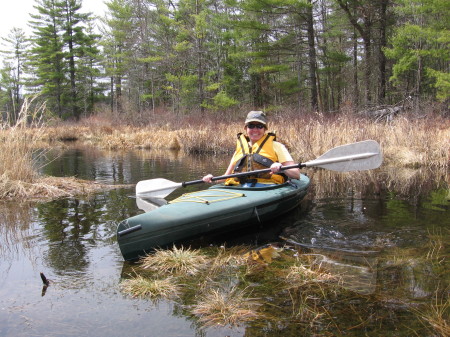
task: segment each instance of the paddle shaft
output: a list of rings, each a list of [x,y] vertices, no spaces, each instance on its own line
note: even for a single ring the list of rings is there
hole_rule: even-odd
[[[216,181],[230,178],[247,176],[254,175],[271,172],[270,168],[266,169],[263,169],[245,172],[237,173],[226,175],[214,177],[211,178],[211,181]],[[284,170],[295,168],[299,168],[304,167],[304,164],[299,164],[284,166],[283,166],[279,169]],[[202,180],[195,180],[193,181],[182,182],[183,187],[196,184],[203,183],[205,182]]]
[[[342,156],[338,158],[322,159],[318,159],[302,163],[284,166],[281,167],[280,170],[286,170],[296,168],[310,167],[312,166],[321,167],[325,167],[329,164],[334,164],[338,162],[346,162],[354,160],[358,160],[368,158],[377,155],[377,153],[372,153],[363,153],[354,155]],[[251,175],[255,175],[272,172],[270,168],[266,168],[268,169],[263,169],[245,172],[237,173],[226,175],[214,177],[211,178],[211,181],[216,181],[230,178],[247,176]],[[204,183],[204,180],[195,180],[193,181],[182,182],[181,185],[183,187],[196,184]]]
[[[282,166],[281,171],[295,168],[312,167],[320,168],[340,172],[346,172],[366,170],[378,168],[382,162],[382,156],[379,145],[376,141],[370,140],[338,146],[328,151],[318,158],[304,163]],[[203,180],[197,180],[178,183],[161,178],[146,180],[138,182],[136,189],[136,194],[139,195],[151,196],[159,198],[163,198],[177,188],[203,183]],[[211,181],[223,180],[229,178],[257,175],[271,172],[271,168],[243,172],[220,176],[212,177]]]

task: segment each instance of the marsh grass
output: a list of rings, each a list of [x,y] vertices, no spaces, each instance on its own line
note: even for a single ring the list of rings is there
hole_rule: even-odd
[[[407,248],[403,249],[396,247],[390,250],[389,261],[386,267],[390,268],[393,267],[397,267],[412,266],[418,264],[417,255],[419,252],[417,248]]]
[[[168,274],[166,273],[174,274],[195,275],[204,267],[207,262],[207,257],[199,252],[201,251],[182,247],[180,248],[173,246],[171,250],[158,249],[152,254],[148,255],[142,259],[142,263],[141,267],[145,269],[149,269],[160,274]]]
[[[287,145],[294,159],[300,162],[315,159],[333,147],[373,138],[381,144],[384,157],[384,164],[413,168],[424,167],[448,167],[450,159],[450,120],[436,115],[422,116],[403,115],[388,123],[378,123],[356,114],[345,113],[336,115],[313,113],[300,114],[288,110],[282,113],[269,113],[269,131],[276,131],[278,140]],[[230,154],[234,151],[237,132],[244,132],[243,119],[246,113],[233,119],[212,115],[202,116],[197,114],[189,115],[176,115],[166,112],[159,115],[155,118],[149,117],[146,123],[135,126],[109,118],[107,114],[100,114],[89,117],[76,124],[55,125],[47,128],[42,138],[52,142],[70,139],[76,139],[81,142],[111,150],[126,149],[165,149],[180,150],[188,154]]]
[[[248,251],[248,247],[244,246],[236,246],[227,248],[224,246],[215,248],[213,251],[210,251],[210,255],[208,259],[208,264],[204,274],[206,279],[213,279],[225,272],[227,273],[234,272],[241,267],[246,265],[246,259],[245,255]]]
[[[192,305],[191,310],[192,314],[198,317],[200,322],[203,327],[216,326],[218,325],[223,326],[238,326],[261,318],[263,316],[257,311],[261,304],[257,298],[251,298],[246,289],[242,290],[234,287],[229,290],[215,289],[210,289],[200,296],[196,304]]]
[[[403,267],[407,266],[416,267],[425,265],[433,271],[434,275],[438,277],[445,276],[447,255],[445,251],[445,246],[443,240],[444,237],[449,237],[442,234],[442,231],[432,230],[427,233],[428,241],[424,243],[422,247],[412,248],[401,248],[395,247],[390,249],[389,256],[389,260],[386,266],[387,268],[396,267]]]
[[[42,136],[41,131],[41,117],[46,106],[41,106],[36,108],[33,113],[30,113],[32,101],[26,100],[21,109],[15,124],[11,126],[6,123],[0,124],[0,199],[10,197],[23,196],[27,194],[30,187],[39,177],[35,166],[33,156],[36,150],[35,145]],[[39,155],[45,155],[42,151]]]
[[[319,321],[328,320],[329,313],[326,309],[327,303],[332,299],[336,298],[340,294],[348,292],[343,288],[343,280],[341,275],[328,272],[322,265],[320,261],[320,256],[305,254],[297,256],[294,264],[287,269],[287,275],[285,276],[286,288],[288,289],[292,303],[292,315],[301,322],[307,322],[311,327]]]
[[[266,318],[270,320],[278,320],[275,314],[268,314],[258,309],[266,305],[263,296],[252,296],[253,291],[261,295],[271,282],[265,280],[273,276],[280,278],[273,292],[302,288],[301,297],[292,298],[293,316],[300,320],[317,320],[325,314],[320,308],[319,299],[327,298],[332,290],[332,282],[339,282],[339,278],[324,271],[319,264],[315,263],[314,257],[305,256],[303,261],[308,261],[311,265],[307,265],[286,253],[281,254],[277,252],[277,256],[268,262],[260,263],[256,262],[251,257],[251,253],[257,251],[245,246],[232,247],[228,249],[224,247],[211,248],[203,255],[199,251],[186,248],[178,248],[174,246],[169,250],[158,250],[142,259],[138,269],[150,274],[126,282],[122,289],[135,297],[150,297],[157,298],[157,292],[153,290],[155,286],[155,275],[159,278],[169,275],[168,279],[179,289],[183,288],[180,298],[190,298],[191,303],[185,306],[192,315],[198,319],[198,324],[203,328],[214,326],[237,326]],[[283,280],[289,286],[284,286],[277,290]],[[286,268],[286,263],[292,266]],[[230,283],[229,287],[223,286]]]
[[[313,295],[311,292],[298,293],[298,291],[294,291],[290,288],[289,294],[292,304],[292,317],[301,322],[308,322],[308,325],[312,326],[321,318],[325,315],[324,309],[321,309],[317,302],[318,297]]]
[[[369,293],[357,292],[346,286],[343,275],[325,267],[320,254],[302,253],[291,248],[280,251],[276,258],[271,259],[269,263],[257,263],[248,257],[258,248],[245,246],[229,247],[208,247],[200,251],[187,248],[173,248],[167,251],[158,251],[142,260],[132,279],[123,281],[122,290],[134,297],[149,298],[156,301],[162,298],[169,298],[179,304],[187,315],[194,319],[199,329],[205,329],[217,326],[245,326],[246,328],[271,331],[282,331],[286,328],[292,328],[300,334],[311,335],[342,335],[357,336],[360,331],[386,331],[402,317],[408,322],[416,335],[420,335],[426,328],[436,335],[445,335],[449,332],[447,320],[449,305],[446,295],[448,290],[439,289],[440,298],[432,303],[425,302],[418,306],[400,302],[398,306],[392,305],[391,294],[388,299],[383,289]],[[440,242],[431,232],[429,247],[429,256],[434,260],[441,261]],[[174,290],[159,291],[154,289],[166,289],[164,283],[157,282],[168,282],[167,287]],[[397,294],[399,290],[391,289]]]
[[[131,296],[135,298],[146,298],[156,300],[163,298],[168,299],[173,298],[177,296],[180,290],[180,286],[173,277],[168,277],[164,279],[151,279],[144,277],[140,275],[136,275],[136,276],[130,279],[123,280],[120,286],[123,291]]]
[[[450,313],[449,289],[448,285],[449,277],[446,261],[447,255],[445,248],[444,242],[446,235],[439,231],[433,229],[428,231],[428,241],[418,248],[394,248],[390,250],[385,266],[379,269],[379,272],[386,272],[396,279],[395,286],[400,282],[407,283],[409,278],[411,284],[417,284],[419,288],[430,291],[430,298],[423,298],[421,302],[408,304],[409,310],[422,323],[425,328],[431,332],[433,336],[450,336],[450,327],[449,323]],[[394,297],[398,296],[398,290],[385,288],[387,292],[392,292],[390,297]],[[433,280],[430,284],[430,279]]]
[[[112,187],[72,178],[43,177],[39,173],[41,168],[38,163],[47,163],[48,143],[70,137],[70,128],[58,128],[58,132],[66,134],[57,136],[52,133],[53,128],[48,128],[44,122],[45,105],[34,106],[33,98],[25,100],[14,126],[4,122],[0,124],[0,199],[18,198],[22,199],[47,198],[55,198],[72,196],[76,194],[87,194]],[[72,134],[80,134],[80,130],[78,130]]]
[[[286,278],[291,286],[299,286],[304,285],[311,282],[332,282],[339,285],[341,283],[341,279],[338,275],[334,275],[325,271],[320,267],[313,268],[299,261],[297,261],[295,265],[290,267],[288,274]]]
[[[445,292],[441,294],[438,292],[435,293],[435,297],[433,302],[431,303],[421,305],[420,307],[411,309],[411,310],[429,330],[433,333],[438,336],[450,336],[450,326],[449,322],[450,314],[450,301],[448,295],[449,288],[447,288]]]
[[[134,149],[150,151],[161,150],[171,150],[191,154],[230,154],[234,151],[236,134],[244,131],[242,119],[238,113],[227,115],[176,115],[162,111],[148,116],[133,125],[125,121],[122,116],[113,116],[102,112],[84,119],[78,123],[60,123],[52,121],[43,122],[45,106],[33,106],[33,99],[24,102],[16,124],[12,126],[1,124],[0,131],[0,198],[13,197],[26,197],[29,193],[31,186],[39,177],[37,173],[39,168],[35,167],[36,149],[63,147],[69,140],[113,151]],[[287,110],[283,112],[270,112],[269,130],[276,131],[278,139],[287,145],[296,161],[303,162],[317,158],[331,148],[344,144],[370,139],[378,141],[382,147],[384,158],[383,167],[396,166],[413,168],[430,167],[446,170],[450,162],[450,120],[437,115],[412,116],[403,115],[388,123],[378,123],[355,114],[343,113],[337,115],[313,113],[300,114]],[[48,186],[46,194],[50,196],[53,189]],[[412,186],[416,180],[413,175],[409,178]],[[374,179],[372,183],[377,186],[381,183]],[[396,178],[392,177],[391,183],[395,184]],[[40,156],[45,156],[45,151],[41,151]],[[42,181],[41,189],[45,187]],[[448,176],[444,171],[443,176]]]
[[[223,289],[219,286],[221,278],[236,278],[238,269],[245,263],[244,253],[248,251],[248,247],[233,247],[228,250],[223,247],[212,250],[207,254],[203,254],[198,250],[173,246],[172,249],[165,250],[159,249],[141,259],[139,269],[151,274],[146,276],[138,275],[130,280],[124,280],[121,287],[123,291],[134,297],[143,297],[156,299],[173,295],[183,287],[185,296],[192,297],[196,303],[187,306],[192,315],[198,318],[199,324],[203,327],[220,325],[222,326],[229,325],[233,326],[245,323],[260,318],[260,314],[256,311],[260,304],[256,299],[249,296],[248,289],[240,289],[235,286],[228,289]],[[164,279],[156,279],[153,277],[164,277],[170,275]],[[167,283],[171,283],[171,289]]]
[[[433,260],[437,262],[435,263],[442,264],[445,262],[446,255],[445,257],[443,237],[441,231],[433,230],[432,231],[428,231],[428,239],[429,237],[428,246],[428,251],[426,255],[426,259],[429,260]]]

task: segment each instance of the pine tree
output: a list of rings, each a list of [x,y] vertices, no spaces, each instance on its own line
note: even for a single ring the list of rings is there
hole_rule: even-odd
[[[63,40],[60,34],[63,22],[62,19],[61,4],[54,0],[38,0],[35,7],[40,14],[31,14],[33,20],[30,21],[34,35],[30,38],[33,44],[31,49],[30,62],[33,77],[32,81],[27,83],[31,90],[41,93],[42,97],[47,100],[47,105],[50,110],[54,111],[61,119],[67,99],[70,94],[67,90],[67,80],[65,76],[67,72],[67,66],[64,60],[63,44]]]
[[[17,119],[21,106],[23,98],[22,88],[23,84],[23,76],[26,58],[27,49],[29,44],[23,30],[19,28],[13,28],[10,33],[6,38],[2,38],[5,49],[0,51],[4,56],[4,63],[1,78],[0,85],[5,91],[0,100],[5,112],[7,113],[7,120],[13,125]]]
[[[442,101],[448,100],[450,96],[450,77],[449,72],[450,50],[450,2],[443,0],[398,0],[400,6],[396,9],[403,24],[397,27],[391,41],[392,47],[385,50],[387,56],[395,61],[391,79],[401,91],[403,95],[413,94],[417,98],[425,94],[432,95]]]
[[[83,79],[78,73],[81,61],[86,55],[86,50],[91,49],[89,58],[92,64],[93,59],[92,55],[96,52],[96,48],[92,49],[96,37],[93,33],[89,35],[85,33],[86,27],[82,24],[88,24],[91,19],[90,15],[79,13],[82,3],[78,0],[65,0],[61,3],[62,11],[64,18],[62,28],[62,40],[64,47],[64,59],[68,62],[68,66],[70,86],[70,90],[72,115],[75,119],[79,119],[80,115],[80,109],[81,103],[78,96],[81,89],[79,84]]]
[[[113,0],[106,3],[108,10],[105,21],[106,26],[103,34],[103,38],[102,42],[104,55],[104,67],[107,75],[111,80],[110,88],[111,108],[113,111],[122,112],[122,89],[123,83],[127,78],[127,73],[130,71],[134,48],[132,36],[132,32],[134,28],[133,7],[129,4],[127,0]]]
[[[145,66],[147,78],[143,79],[144,85],[144,90],[141,98],[144,103],[150,103],[153,113],[157,105],[170,105],[174,110],[178,110],[180,103],[179,89],[176,74],[179,67],[176,47],[177,43],[178,26],[174,17],[175,8],[171,0],[153,0],[147,2],[149,7],[146,18],[147,39],[141,47],[143,51],[140,60]]]
[[[85,29],[86,37],[83,41],[82,48],[80,51],[77,66],[77,89],[78,105],[81,110],[81,112],[86,114],[92,111],[95,103],[101,99],[103,95],[103,91],[106,89],[103,84],[99,80],[102,75],[101,66],[100,68],[101,56],[98,44],[101,36],[94,32],[94,28],[91,21],[89,21]]]
[[[92,19],[89,14],[80,14],[81,4],[80,0],[38,0],[36,7],[38,14],[33,14],[31,24],[34,34],[31,38],[33,45],[31,49],[30,63],[33,73],[33,80],[30,84],[34,90],[41,93],[51,111],[55,111],[59,117],[71,117],[78,119],[80,115],[80,106],[83,106],[83,102],[79,100],[80,84],[82,80],[78,73],[79,65],[85,56],[86,48],[91,48],[95,43],[95,36],[85,34],[85,28]]]

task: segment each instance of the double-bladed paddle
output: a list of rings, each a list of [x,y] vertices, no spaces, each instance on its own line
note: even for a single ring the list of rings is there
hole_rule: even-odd
[[[281,167],[281,171],[293,168],[314,167],[322,168],[335,171],[345,172],[374,169],[379,167],[382,162],[382,156],[379,144],[375,141],[369,140],[338,146],[328,151],[318,158],[307,162],[291,165]],[[174,182],[163,178],[154,179],[139,181],[136,186],[136,195],[141,196],[159,198],[164,198],[177,188],[197,184],[204,183],[203,180],[197,180],[179,183]],[[211,180],[215,181],[235,177],[239,177],[253,175],[270,172],[270,168],[214,177]]]

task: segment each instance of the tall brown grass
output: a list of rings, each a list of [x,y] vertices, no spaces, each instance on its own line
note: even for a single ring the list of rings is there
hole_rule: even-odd
[[[46,112],[45,104],[36,106],[33,98],[25,100],[14,124],[7,122],[0,121],[0,200],[11,198],[25,198],[46,197],[53,198],[91,192],[105,187],[72,178],[66,178],[44,177],[39,174],[40,168],[37,163],[45,162],[46,150],[48,146],[49,135],[52,129],[47,128],[44,122],[44,116]]]
[[[269,115],[269,131],[276,131],[278,139],[287,145],[296,161],[304,161],[315,159],[331,148],[344,144],[370,139],[378,141],[382,147],[385,164],[412,168],[423,167],[448,167],[450,162],[450,120],[438,115],[423,116],[419,118],[415,116],[403,115],[387,123],[375,122],[369,118],[354,114],[327,115],[318,113],[301,115],[290,112]],[[77,139],[82,142],[108,149],[172,149],[181,150],[186,153],[200,153],[212,155],[222,153],[233,153],[235,146],[236,133],[244,131],[245,112],[233,120],[211,116],[175,116],[169,113],[160,115],[159,119],[149,118],[149,124],[139,127],[114,123],[101,115],[90,117],[77,124],[48,127],[44,138],[50,141],[69,139]]]
[[[45,106],[41,106],[35,109],[30,109],[30,105],[32,101],[26,100],[21,109],[14,125],[10,126],[6,123],[0,123],[0,198],[26,194],[27,185],[35,182],[38,176],[36,169],[33,164],[34,162],[33,155],[36,148],[35,144],[42,136],[42,129],[40,126],[42,113],[45,109]]]
[[[419,167],[423,166],[448,167],[450,158],[450,121],[437,116],[423,119],[400,117],[389,123],[376,123],[367,118],[360,117],[353,115],[341,115],[337,117],[328,117],[321,115],[311,115],[306,118],[293,119],[288,123],[274,125],[280,130],[279,134],[291,148],[294,155],[306,159],[314,159],[335,146],[370,139],[378,141],[382,147],[385,163],[406,167]]]
[[[218,154],[230,154],[234,151],[236,134],[244,131],[243,125],[245,112],[226,115],[205,116],[197,114],[187,115],[176,115],[172,113],[161,112],[147,116],[141,115],[137,126],[104,113],[86,118],[77,123],[42,122],[45,106],[33,107],[31,101],[25,101],[15,125],[0,124],[0,198],[28,196],[31,189],[37,187],[38,170],[33,159],[36,155],[36,149],[59,146],[68,140],[114,151],[136,149],[146,151],[174,150],[186,154],[205,154],[210,156]],[[388,123],[379,123],[353,113],[343,113],[336,115],[328,115],[317,113],[296,114],[291,110],[283,113],[269,113],[269,130],[276,131],[279,140],[287,145],[296,161],[303,162],[317,158],[331,148],[344,144],[370,139],[374,139],[381,144],[384,157],[383,165],[412,168],[427,167],[447,169],[450,163],[450,120],[440,115],[409,116],[403,115]],[[40,185],[39,190],[47,190],[47,184],[52,182],[47,180]]]

